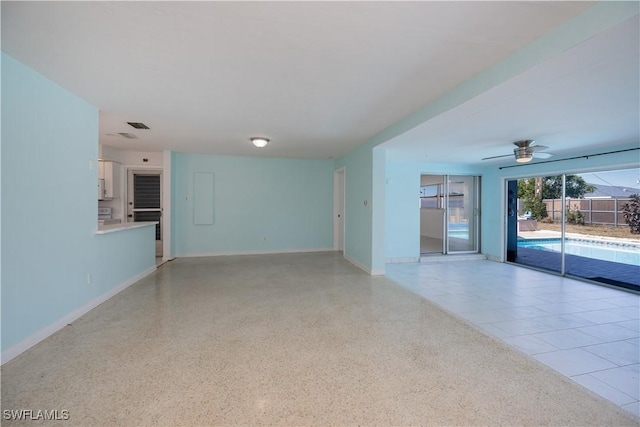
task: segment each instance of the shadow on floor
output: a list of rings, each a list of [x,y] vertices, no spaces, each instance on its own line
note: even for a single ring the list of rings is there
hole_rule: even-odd
[[[636,291],[640,291],[640,266],[607,261],[566,254],[565,257],[565,271],[567,275],[578,277]],[[528,248],[518,247],[515,263],[557,272],[559,273],[561,269],[561,258],[560,253]]]

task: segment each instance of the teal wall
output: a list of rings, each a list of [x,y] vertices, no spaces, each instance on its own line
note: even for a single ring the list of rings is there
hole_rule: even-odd
[[[173,150],[171,153],[171,196],[172,200],[170,201],[171,217],[171,223],[170,258],[172,259],[176,256],[177,250],[177,236],[176,232],[177,228],[177,208],[176,210],[177,202],[177,174],[176,167],[179,154]]]
[[[324,160],[215,156],[175,153],[173,168],[176,183],[173,194],[174,224],[174,236],[176,256],[236,253],[282,252],[301,250],[333,250],[333,161]],[[194,173],[207,172],[213,174],[213,223],[206,225],[194,225],[194,200],[207,195],[194,193]]]
[[[384,224],[386,240],[385,259],[389,261],[394,261],[399,259],[416,258],[420,257],[420,222],[419,199],[420,178],[421,174],[445,175],[481,175],[482,169],[478,167],[452,164],[437,164],[425,162],[408,161],[395,157],[392,151],[388,150],[386,161],[386,219]]]
[[[372,269],[373,242],[372,237],[372,222],[373,168],[373,149],[367,145],[362,145],[336,161],[335,169],[345,168],[345,235],[344,256],[368,270]]]
[[[386,237],[385,232],[386,210],[386,150],[379,148],[373,148],[372,195],[372,251],[371,274],[377,275],[381,275],[385,273],[385,243]]]
[[[1,187],[2,199],[2,269],[0,274],[2,299],[2,348],[3,352],[60,321],[129,279],[154,266],[153,243],[139,245],[139,239],[146,231],[116,233],[109,236],[95,235],[97,210],[96,184],[97,174],[95,167],[98,155],[98,110],[2,52],[2,128]],[[93,277],[90,285],[87,279],[89,273]]]
[[[386,169],[386,186],[385,251],[385,258],[390,261],[397,259],[420,257],[420,224],[419,201],[420,173],[422,166],[418,163],[404,161],[397,161],[387,158]]]

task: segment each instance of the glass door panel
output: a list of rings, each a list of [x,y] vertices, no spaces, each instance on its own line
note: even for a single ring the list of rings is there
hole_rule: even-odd
[[[624,214],[626,209],[632,210],[633,194],[640,193],[640,167],[620,170],[612,170],[566,175],[565,220],[565,237],[564,241],[565,265],[565,274],[624,288],[640,291],[640,235],[632,233],[632,229]]]
[[[444,240],[444,217],[445,213],[444,196],[444,175],[421,175],[420,200],[420,254],[441,254],[445,253]]]
[[[162,233],[161,222],[162,210],[161,171],[145,170],[128,170],[128,222],[157,221],[156,228],[156,256],[162,256]]]
[[[562,256],[561,252],[562,240],[561,228],[563,211],[561,202],[547,208],[543,199],[543,183],[554,177],[530,177],[508,182],[508,191],[515,191],[517,200],[512,193],[508,193],[507,208],[508,224],[507,233],[508,247],[507,260],[511,262],[558,273],[562,273]],[[539,231],[544,227],[549,228],[543,232]],[[558,222],[550,223],[557,219]]]
[[[446,201],[447,207],[446,211],[447,217],[446,229],[447,243],[447,253],[466,252],[478,252],[478,199],[477,195],[478,191],[477,177],[471,176],[449,176]]]

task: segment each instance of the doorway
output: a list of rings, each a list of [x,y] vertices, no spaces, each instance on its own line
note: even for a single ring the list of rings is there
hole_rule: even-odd
[[[479,249],[479,176],[451,175],[421,175],[420,196],[420,255],[443,254],[478,253]]]
[[[334,229],[334,250],[344,252],[344,223],[345,201],[345,167],[334,171],[334,219],[333,223]]]
[[[162,257],[163,253],[163,245],[161,221],[162,211],[162,170],[143,170],[129,169],[127,175],[127,222],[133,222],[154,221],[158,222],[156,225],[156,257]]]

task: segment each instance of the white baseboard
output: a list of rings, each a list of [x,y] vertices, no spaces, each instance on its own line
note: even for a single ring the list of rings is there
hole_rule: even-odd
[[[102,295],[89,301],[84,305],[74,310],[62,318],[42,329],[30,335],[26,338],[1,353],[1,364],[4,364],[53,334],[99,305],[148,275],[152,273],[157,269],[153,266],[141,273],[131,278]]]
[[[496,256],[490,255],[486,255],[486,258],[491,261],[500,262],[504,262],[504,261],[503,257]]]
[[[343,253],[343,257],[348,261],[354,265],[368,274],[373,276],[384,275],[385,273],[384,269],[382,270],[374,270],[367,267],[352,258],[351,258]]]
[[[371,274],[371,269],[370,269],[352,258],[343,253],[343,257],[348,261],[354,265],[368,274]]]
[[[401,257],[397,258],[389,258],[385,259],[385,263],[389,264],[402,263],[413,263],[418,262],[420,261],[420,257]]]
[[[285,254],[294,253],[330,252],[334,252],[334,248],[306,248],[304,249],[269,250],[267,251],[221,251],[217,252],[195,253],[184,253],[178,254],[175,256],[179,258],[183,257],[185,258],[194,257],[205,257],[228,256],[253,255]]]
[[[420,258],[420,263],[439,262],[449,262],[464,261],[481,260],[485,260],[488,258],[483,254],[450,254],[446,255],[438,255],[424,256]]]

